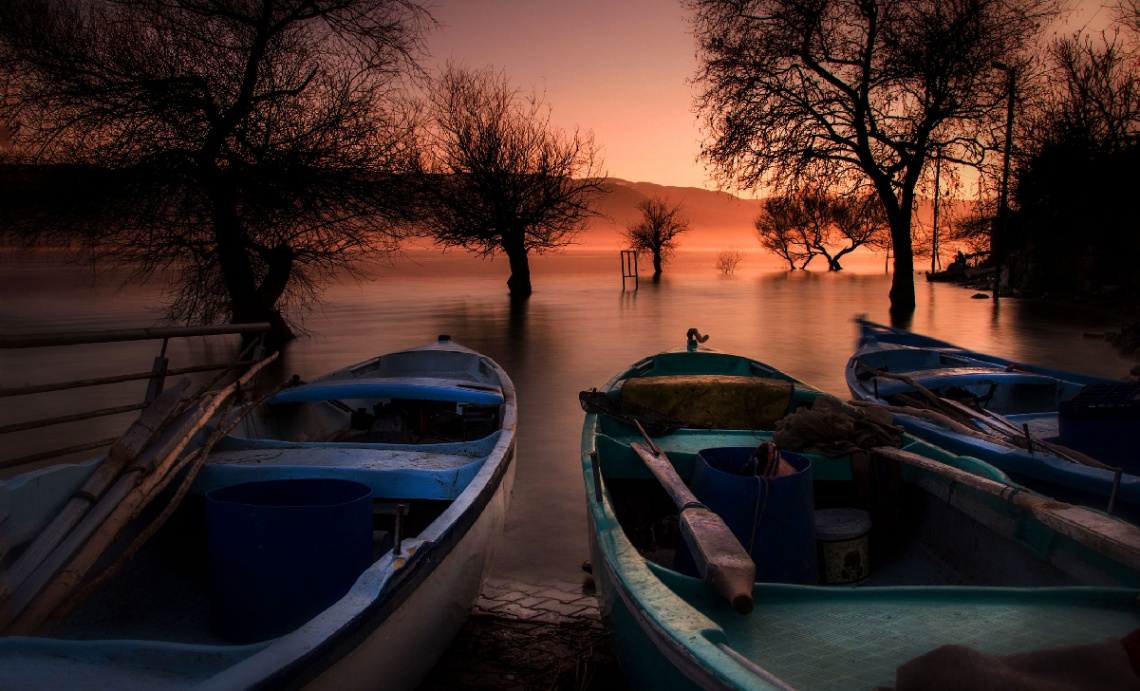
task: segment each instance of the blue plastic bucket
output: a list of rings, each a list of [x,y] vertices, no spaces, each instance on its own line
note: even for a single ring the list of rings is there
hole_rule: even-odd
[[[206,494],[206,506],[212,592],[211,624],[216,634],[241,643],[261,640],[289,633],[345,595],[372,560],[372,489],[360,483],[334,479],[300,479],[253,482],[216,489]]]
[[[699,450],[690,489],[698,500],[721,517],[755,562],[757,582],[812,584],[818,581],[811,461],[806,456],[782,450],[780,456],[798,472],[780,478],[765,478],[740,474],[756,447],[722,447]],[[690,551],[682,542],[677,551],[675,569],[684,573],[697,574]]]

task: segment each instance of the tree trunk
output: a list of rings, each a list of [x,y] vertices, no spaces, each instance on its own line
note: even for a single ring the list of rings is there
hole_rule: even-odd
[[[821,246],[819,254],[823,256],[827,263],[829,272],[833,272],[843,270],[838,260],[840,256],[832,256],[826,249]]]
[[[888,209],[888,216],[894,252],[894,259],[892,283],[889,295],[891,313],[899,315],[913,313],[916,305],[914,282],[913,252],[910,235],[911,230],[909,209]]]
[[[532,294],[532,289],[527,251],[522,242],[516,242],[504,241],[503,248],[508,257],[511,274],[507,282],[510,295],[515,298],[525,298]]]
[[[287,287],[294,263],[295,255],[291,247],[283,243],[276,246],[262,257],[267,263],[267,274],[257,289],[257,299],[259,308],[266,316],[260,320],[267,321],[272,325],[272,329],[266,336],[266,344],[270,351],[277,351],[285,343],[296,338],[294,333],[276,306]]]
[[[657,277],[662,274],[662,263],[661,248],[653,248],[653,260],[654,276]]]
[[[287,263],[283,262],[284,256],[278,258],[274,267],[274,252],[269,253],[270,271],[262,285],[257,285],[240,221],[236,211],[236,203],[224,180],[217,180],[208,188],[213,206],[212,217],[219,261],[230,303],[231,324],[269,322],[272,328],[266,336],[266,344],[272,351],[296,337],[275,304],[285,287],[280,274],[284,271],[286,280],[292,265],[292,251],[288,250]]]

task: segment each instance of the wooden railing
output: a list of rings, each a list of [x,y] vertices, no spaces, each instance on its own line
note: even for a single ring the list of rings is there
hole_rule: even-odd
[[[170,368],[166,352],[170,339],[201,336],[244,334],[263,334],[271,328],[269,323],[260,323],[187,327],[165,327],[44,334],[0,336],[0,349],[15,349],[109,343],[161,339],[162,345],[149,371],[19,387],[0,387],[0,398],[4,398],[145,380],[149,381],[143,400],[137,403],[4,425],[0,425],[0,435],[141,410],[162,392],[167,377],[222,370],[236,366],[247,366],[261,359],[261,353],[255,352],[245,361]],[[108,446],[116,440],[112,437],[73,445],[0,461],[0,470]]]

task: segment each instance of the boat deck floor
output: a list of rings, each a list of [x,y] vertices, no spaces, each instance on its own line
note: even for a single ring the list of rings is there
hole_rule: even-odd
[[[763,585],[754,590],[757,617],[736,616],[727,604],[703,596],[693,603],[723,628],[731,647],[801,691],[870,689],[878,685],[893,686],[897,666],[945,644],[957,644],[1000,655],[1082,644],[1110,637],[1123,637],[1140,626],[1140,618],[1131,595],[1120,591],[1045,589],[1035,591],[987,588],[917,589],[837,588],[823,591],[795,586]]]
[[[209,616],[211,605],[209,593],[208,548],[205,530],[205,503],[203,498],[191,495],[158,534],[125,567],[122,572],[66,616],[44,631],[45,637],[76,640],[121,639],[217,645],[229,644],[211,631]]]
[[[959,596],[939,602],[923,596],[910,599],[893,594],[881,596],[865,591],[861,597],[857,590],[851,596],[834,602],[806,601],[770,596],[756,603],[764,625],[734,629],[730,620],[722,621],[733,647],[753,659],[763,659],[769,670],[799,689],[865,689],[893,683],[897,666],[944,644],[959,644],[1001,655],[1084,643],[1106,637],[1127,635],[1139,622],[1134,610],[1103,609],[1091,610],[1033,598],[1028,601],[984,595]]]

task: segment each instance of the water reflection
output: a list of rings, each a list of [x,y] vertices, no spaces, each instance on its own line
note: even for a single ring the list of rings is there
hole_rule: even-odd
[[[371,281],[330,285],[323,308],[304,321],[310,335],[290,344],[275,372],[278,379],[297,373],[305,379],[383,353],[432,341],[442,333],[497,360],[512,376],[519,396],[519,463],[505,541],[496,563],[497,575],[533,582],[577,581],[586,555],[585,509],[578,460],[582,418],[577,391],[602,384],[633,361],[665,349],[683,347],[688,327],[711,335],[709,346],[762,360],[826,391],[846,397],[843,369],[854,347],[856,314],[890,323],[887,295],[891,280],[879,259],[846,263],[843,273],[790,271],[754,255],[730,277],[715,271],[715,252],[680,252],[658,282],[642,280],[639,290],[623,289],[617,252],[570,252],[533,258],[534,293],[528,300],[512,301],[505,290],[506,262],[483,261],[459,253],[414,252],[391,268],[379,268]],[[1089,312],[1006,299],[1000,311],[989,301],[971,299],[972,291],[916,277],[917,308],[910,320],[912,329],[968,347],[1030,362],[1114,377],[1125,375],[1132,364],[1101,340],[1082,338],[1082,333],[1119,329],[1118,321]],[[0,270],[0,321],[8,333],[141,326],[154,323],[158,290],[76,285],[71,268],[6,264]],[[0,386],[80,378],[102,359],[147,370],[158,344],[147,343],[106,353],[0,351]],[[226,359],[228,345],[191,345],[171,358]],[[0,414],[6,420],[59,405],[44,399],[26,407],[0,401]],[[81,402],[90,409],[105,403],[91,398]]]

